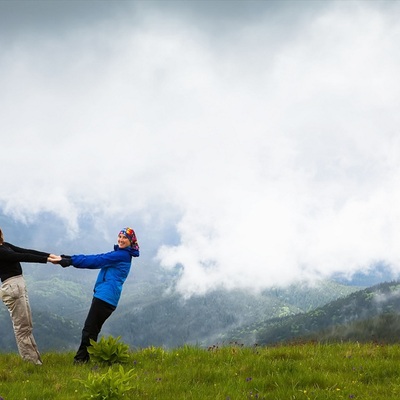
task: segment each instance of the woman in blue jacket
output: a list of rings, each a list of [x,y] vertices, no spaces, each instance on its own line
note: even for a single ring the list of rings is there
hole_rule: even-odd
[[[74,363],[84,363],[88,362],[90,357],[87,349],[90,345],[90,339],[97,341],[98,336],[104,323],[116,308],[118,304],[121,294],[123,285],[129,273],[131,266],[131,257],[139,257],[139,245],[134,230],[128,227],[121,230],[118,235],[118,239],[113,251],[107,253],[94,255],[84,255],[62,256],[58,262],[64,267],[72,265],[76,268],[93,269],[100,269],[94,288],[94,293],[91,306],[84,325],[82,332],[81,344],[74,358]]]

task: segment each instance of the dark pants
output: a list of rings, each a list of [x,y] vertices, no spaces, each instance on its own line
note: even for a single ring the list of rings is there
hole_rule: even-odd
[[[92,303],[83,328],[82,333],[81,343],[79,348],[74,358],[75,362],[88,362],[90,357],[87,349],[90,345],[90,339],[97,341],[98,336],[104,323],[116,308],[116,307],[102,300],[93,297]]]

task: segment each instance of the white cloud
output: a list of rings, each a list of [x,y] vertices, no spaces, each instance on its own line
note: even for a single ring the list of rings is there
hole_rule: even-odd
[[[360,3],[350,10],[338,2],[300,18],[284,28],[270,19],[269,11],[255,19],[225,23],[222,38],[206,30],[187,17],[144,9],[135,16],[135,24],[128,23],[129,17],[94,24],[56,36],[22,36],[0,56],[1,82],[0,106],[6,111],[1,118],[3,136],[0,154],[8,173],[3,177],[0,204],[3,211],[19,218],[32,218],[45,210],[63,217],[74,235],[79,231],[79,216],[92,213],[102,220],[124,213],[143,219],[149,232],[164,213],[166,224],[177,229],[181,241],[173,247],[167,239],[158,252],[158,261],[167,268],[182,266],[179,288],[183,293],[202,292],[218,286],[260,288],[273,284],[284,284],[300,278],[312,279],[339,271],[350,273],[382,260],[400,270],[397,227],[400,221],[398,181],[400,177],[398,128],[399,82],[398,28],[395,22],[399,7],[380,8]]]

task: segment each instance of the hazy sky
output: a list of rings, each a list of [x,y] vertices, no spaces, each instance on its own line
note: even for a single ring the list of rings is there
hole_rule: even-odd
[[[258,288],[305,279],[314,279],[340,272],[351,274],[382,261],[400,272],[400,136],[399,132],[400,66],[400,2],[394,1],[161,1],[11,1],[0,1],[0,114],[2,174],[0,196],[0,212],[11,220],[38,225],[44,214],[60,218],[63,241],[76,239],[95,228],[97,235],[112,241],[119,226],[130,225],[137,229],[142,251],[165,267],[183,269],[178,289],[185,293],[202,292],[220,286]]]

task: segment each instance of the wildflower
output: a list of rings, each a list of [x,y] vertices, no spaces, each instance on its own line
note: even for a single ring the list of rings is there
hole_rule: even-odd
[[[252,380],[251,376],[250,378],[249,376],[247,379],[246,377],[246,382],[248,382]]]

